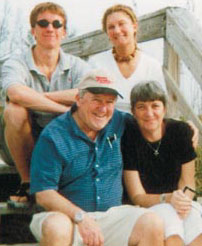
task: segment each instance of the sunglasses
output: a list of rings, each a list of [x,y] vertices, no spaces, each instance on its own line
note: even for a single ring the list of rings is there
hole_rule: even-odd
[[[52,24],[53,28],[58,29],[62,27],[63,26],[63,22],[62,24],[59,20],[54,20],[52,23],[46,20],[46,19],[42,19],[36,22],[41,28],[45,28],[49,26],[49,24]]]

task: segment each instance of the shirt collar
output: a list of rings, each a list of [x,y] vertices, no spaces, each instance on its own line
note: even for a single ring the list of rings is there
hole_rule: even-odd
[[[71,55],[66,53],[61,49],[60,50],[60,57],[59,62],[58,64],[60,68],[62,71],[69,70],[71,67]],[[32,52],[32,51],[33,46],[31,49],[29,49],[25,57],[28,66],[30,71],[37,71],[35,72],[39,73],[39,71],[36,65],[35,64]]]

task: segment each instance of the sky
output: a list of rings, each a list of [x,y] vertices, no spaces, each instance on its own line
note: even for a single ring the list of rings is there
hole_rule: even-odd
[[[69,22],[71,26],[73,25],[79,35],[88,32],[92,30],[99,29],[101,28],[101,19],[105,9],[110,6],[116,3],[123,3],[132,6],[136,5],[135,11],[138,16],[163,8],[167,6],[179,6],[188,8],[192,10],[194,9],[194,12],[199,20],[202,15],[202,7],[201,0],[51,0],[63,6],[66,11],[69,18]],[[17,9],[19,8],[23,9],[22,14],[24,14],[28,21],[28,17],[31,10],[36,4],[40,2],[44,2],[44,0],[17,0],[19,1],[11,0],[0,0],[3,1],[8,1],[12,2],[13,8]]]

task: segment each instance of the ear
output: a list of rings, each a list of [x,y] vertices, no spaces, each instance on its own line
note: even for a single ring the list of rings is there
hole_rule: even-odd
[[[81,98],[79,94],[77,93],[75,97],[77,106],[79,107],[80,106],[80,102]]]
[[[35,38],[35,28],[33,28],[35,27],[31,28],[31,33],[34,38]]]
[[[67,32],[65,28],[63,31],[62,39],[65,39],[67,36]]]
[[[132,107],[131,105],[131,113],[135,119],[135,107],[134,106]]]
[[[164,106],[164,117],[167,113],[167,108],[168,107]]]
[[[133,25],[134,30],[134,34],[136,34],[137,33],[138,25],[139,24],[135,23]]]
[[[137,31],[138,27],[138,23],[137,22],[133,24],[135,30]]]

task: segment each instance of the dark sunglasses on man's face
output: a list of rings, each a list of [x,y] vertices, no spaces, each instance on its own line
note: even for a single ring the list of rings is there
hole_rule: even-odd
[[[40,27],[45,28],[49,26],[49,24],[52,24],[53,28],[58,29],[62,27],[64,25],[58,20],[54,20],[52,23],[50,22],[45,19],[42,19],[36,22]]]

